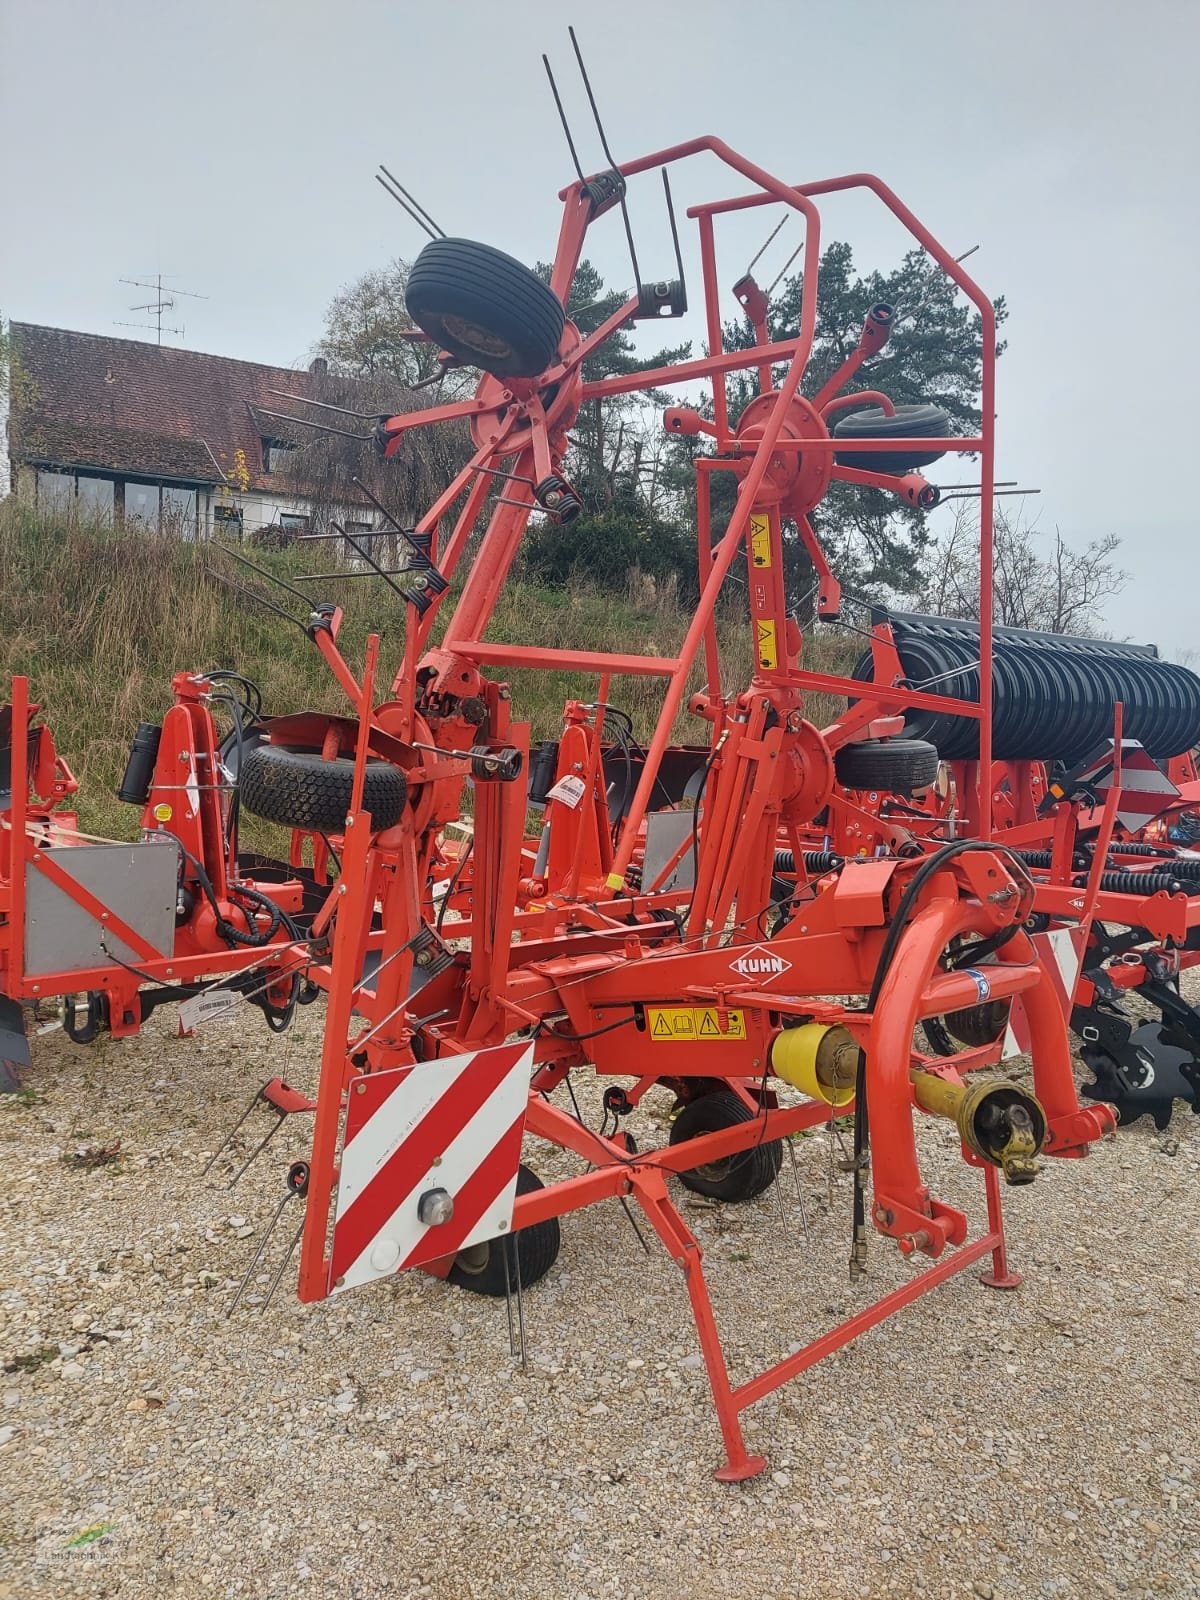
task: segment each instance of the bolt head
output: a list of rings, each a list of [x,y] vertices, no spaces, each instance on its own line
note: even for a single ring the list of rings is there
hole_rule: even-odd
[[[418,1200],[418,1218],[424,1226],[436,1226],[448,1222],[454,1214],[454,1201],[448,1190],[439,1187],[425,1191]]]

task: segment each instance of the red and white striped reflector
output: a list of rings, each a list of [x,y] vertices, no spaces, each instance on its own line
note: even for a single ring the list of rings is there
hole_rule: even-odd
[[[1086,944],[1087,932],[1083,927],[1065,927],[1031,935],[1031,943],[1057,995],[1065,1017],[1069,1019]],[[1030,1052],[1032,1045],[1032,1030],[1022,997],[1018,995],[1012,999],[1001,1059]]]
[[[1116,818],[1127,830],[1136,831],[1143,827],[1181,796],[1178,788],[1158,767],[1139,741],[1123,740],[1121,752],[1120,797]],[[1113,742],[1111,738],[1107,743],[1107,752],[1081,774],[1078,781],[1082,783],[1096,779],[1097,772],[1103,774],[1094,782],[1097,795],[1106,796],[1113,786],[1114,775],[1110,765],[1113,755]]]
[[[368,1075],[352,1084],[344,1129],[330,1265],[330,1292],[338,1292],[447,1255],[498,1236],[510,1229],[533,1058],[533,1045],[523,1041]],[[418,1213],[421,1196],[434,1189],[444,1189],[453,1201],[453,1214],[445,1223],[424,1225]]]

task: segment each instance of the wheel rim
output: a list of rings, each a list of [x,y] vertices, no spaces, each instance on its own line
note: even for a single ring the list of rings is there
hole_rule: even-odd
[[[456,342],[473,351],[491,358],[506,359],[514,354],[510,344],[489,331],[457,315],[445,315],[442,320],[444,329]]]
[[[720,1182],[729,1175],[732,1159],[727,1157],[717,1161],[703,1164],[689,1170],[693,1177],[710,1182]]]
[[[472,1275],[479,1275],[486,1271],[490,1258],[492,1241],[486,1239],[459,1251],[455,1258],[455,1264],[462,1272]]]

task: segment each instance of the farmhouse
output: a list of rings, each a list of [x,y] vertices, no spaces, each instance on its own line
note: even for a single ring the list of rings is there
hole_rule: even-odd
[[[47,510],[142,524],[189,539],[210,537],[215,532],[253,534],[271,528],[284,540],[308,529],[315,506],[296,478],[286,472],[287,457],[299,441],[296,432],[265,413],[299,409],[271,392],[276,389],[317,399],[325,374],[321,360],[300,371],[126,339],[15,322],[9,324],[15,373],[7,431],[6,467],[9,491]],[[372,525],[369,508],[346,509],[346,524],[350,532],[368,532]]]

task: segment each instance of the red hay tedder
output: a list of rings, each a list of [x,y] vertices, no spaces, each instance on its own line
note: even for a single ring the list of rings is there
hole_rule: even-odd
[[[556,1259],[561,1216],[606,1199],[639,1206],[686,1283],[722,1433],[724,1481],[764,1468],[742,1439],[741,1412],[791,1377],[977,1261],[991,1287],[1009,1288],[1001,1184],[1030,1182],[1042,1157],[1081,1158],[1118,1120],[1194,1096],[1200,1021],[1178,994],[1179,969],[1200,957],[1200,861],[1189,850],[1200,802],[1190,750],[1200,736],[1200,679],[1141,650],[996,631],[991,604],[996,339],[992,302],[887,185],[864,173],[797,185],[774,177],[716,138],[703,137],[570,184],[548,285],[507,255],[474,241],[435,236],[412,267],[408,309],[450,364],[482,369],[475,397],[378,420],[375,442],[389,456],[407,432],[454,418],[469,422],[475,453],[413,529],[406,529],[408,636],[386,690],[374,635],[360,667],[338,651],[341,611],[309,601],[302,620],[346,694],[346,716],[262,718],[241,680],[180,675],[161,737],[146,729],[126,786],[144,809],[142,843],[118,846],[83,839],[60,808],[75,786],[18,679],[12,702],[0,853],[0,973],[8,1056],[25,1061],[18,1004],[87,990],[86,1026],[131,1033],[151,1004],[182,999],[187,1023],[241,991],[283,1027],[296,1001],[324,989],[326,1018],[310,1160],[289,1169],[288,1192],[304,1198],[298,1292],[308,1302],[415,1265],[484,1293],[519,1297]],[[701,440],[696,469],[701,597],[677,656],[626,655],[489,640],[490,619],[532,513],[572,522],[581,501],[563,471],[570,428],[585,402],[699,380],[712,386],[712,411],[669,409],[665,428]],[[929,1267],[740,1387],[731,1386],[696,1240],[673,1200],[670,1179],[725,1200],[749,1199],[775,1181],[790,1137],[838,1114],[854,1120],[852,1273],[862,1273],[869,1225]],[[801,632],[784,604],[782,525],[796,526],[820,577],[819,615],[836,618],[840,596],[809,519],[834,481],[882,489],[925,509],[939,497],[921,470],[947,451],[979,457],[982,599],[978,624],[876,614],[869,653],[851,679],[805,670]],[[980,434],[954,438],[937,407],[899,408],[874,388],[848,388],[888,342],[892,309],[874,307],[852,355],[816,393],[803,392],[819,298],[820,197],[857,189],[875,196],[970,300],[983,330]],[[628,324],[685,309],[684,274],[645,285],[586,338],[563,312],[589,227],[623,201],[627,181],[696,156],[717,159],[736,179],[733,196],[694,206],[709,354],[662,369],[584,381],[583,362]],[[716,226],[727,213],[781,203],[804,219],[803,308],[794,336],[768,341],[766,297],[748,275],[733,288],[758,337],[750,350],[723,349]],[[979,1235],[923,1178],[913,1131],[918,1113],[950,1118],[985,1187],[987,1226]],[[502,676],[515,667],[592,675],[594,695],[567,703],[561,739],[535,750]],[[748,684],[723,682],[713,617],[718,596],[735,562],[745,561],[756,665]],[[236,849],[236,805],[297,830],[291,865],[247,861]],[[642,749],[609,697],[613,679],[631,674],[662,681],[662,710]],[[621,1118],[657,1090],[678,1104],[668,1145],[639,1150]],[[581,1068],[610,1078],[599,1130],[554,1094]],[[521,1156],[537,1140],[575,1154],[579,1175],[543,1185]],[[708,731],[696,750],[671,744],[697,662],[708,681],[686,706]],[[725,374],[756,371],[761,393],[734,419],[726,402]],[[1072,1062],[1073,1026],[1096,1073],[1093,1104],[1080,1105]],[[988,1071],[1016,1047],[1032,1056],[1032,1091]],[[826,728],[804,716],[811,691],[843,695],[848,709]],[[709,494],[716,472],[736,480],[733,515],[714,528]],[[1134,1028],[1119,998],[1137,987],[1163,1021]],[[314,1105],[275,1080],[263,1092],[280,1112]],[[468,844],[454,836],[468,782],[475,788]],[[454,581],[458,595],[437,647],[431,631]],[[220,742],[209,706],[230,710],[234,733]],[[305,838],[318,843],[317,869],[299,867]],[[323,849],[341,864],[327,883]]]

